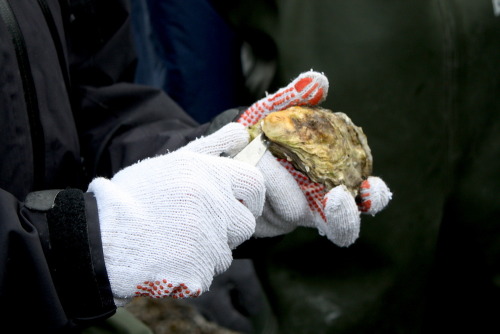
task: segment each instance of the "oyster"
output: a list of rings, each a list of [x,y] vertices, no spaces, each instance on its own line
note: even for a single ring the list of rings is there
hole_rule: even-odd
[[[344,185],[356,197],[361,182],[372,174],[372,158],[371,151],[367,143],[367,139],[361,128],[356,126],[346,114],[317,107],[292,107],[287,109],[271,113],[264,118],[258,123],[248,128],[252,139],[262,131],[270,142],[269,149],[276,157],[286,159],[298,170],[308,176],[310,180],[324,185],[327,190],[339,185]]]

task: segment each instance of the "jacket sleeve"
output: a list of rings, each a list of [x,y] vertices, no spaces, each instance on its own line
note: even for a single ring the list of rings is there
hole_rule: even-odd
[[[0,319],[13,323],[29,332],[55,332],[61,328],[82,325],[110,316],[116,311],[104,264],[96,203],[91,193],[75,189],[69,189],[31,193],[25,201],[21,201],[8,192],[0,189],[0,269]],[[63,16],[67,18],[66,35],[74,113],[79,133],[82,153],[91,178],[96,175],[111,176],[114,172],[142,158],[177,148],[203,133],[206,126],[200,126],[186,114],[165,94],[158,90],[132,84],[135,62],[128,27],[128,10],[123,0],[104,1],[68,1],[70,5]]]
[[[1,226],[0,233],[0,265],[1,269],[0,274],[0,318],[15,325],[20,331],[35,332],[41,331],[54,332],[63,328],[68,329],[89,324],[112,315],[116,310],[105,268],[97,219],[97,207],[92,195],[76,189],[42,191],[29,194],[25,202],[20,202],[9,193],[0,189],[0,202],[2,206],[0,213]]]
[[[69,8],[71,20],[68,24],[67,35],[72,90],[74,94],[74,110],[81,141],[82,151],[90,177],[97,176],[110,176],[120,169],[143,158],[172,150],[184,145],[204,132],[207,126],[198,124],[169,97],[163,91],[150,87],[133,84],[134,79],[136,60],[130,28],[129,8],[123,0],[85,2],[85,6],[73,5]]]

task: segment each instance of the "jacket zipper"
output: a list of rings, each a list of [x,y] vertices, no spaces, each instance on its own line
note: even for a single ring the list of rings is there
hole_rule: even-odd
[[[28,115],[31,135],[31,139],[33,154],[33,167],[34,175],[33,184],[34,190],[38,190],[43,189],[45,176],[45,145],[44,134],[40,119],[40,113],[38,103],[37,95],[27,51],[26,44],[17,20],[8,0],[0,0],[0,15],[10,33],[15,50],[24,92],[24,96]]]
[[[50,32],[55,47],[63,77],[65,84],[68,96],[71,101],[70,88],[70,79],[69,72],[66,60],[63,49],[63,45],[56,26],[55,21],[48,5],[45,0],[38,0],[38,3],[41,9]]]

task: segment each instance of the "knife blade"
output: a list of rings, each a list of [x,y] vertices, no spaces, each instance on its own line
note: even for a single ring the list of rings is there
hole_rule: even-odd
[[[264,154],[267,150],[269,145],[269,141],[264,137],[262,133],[256,137],[246,146],[238,153],[232,158],[255,166],[260,160]]]

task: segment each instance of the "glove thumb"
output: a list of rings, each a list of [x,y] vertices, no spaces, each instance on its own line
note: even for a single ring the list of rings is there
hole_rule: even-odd
[[[244,125],[237,123],[229,123],[217,131],[205,137],[201,137],[193,141],[177,151],[186,151],[217,156],[223,154],[231,156],[240,151],[248,144],[249,139],[249,135]]]

